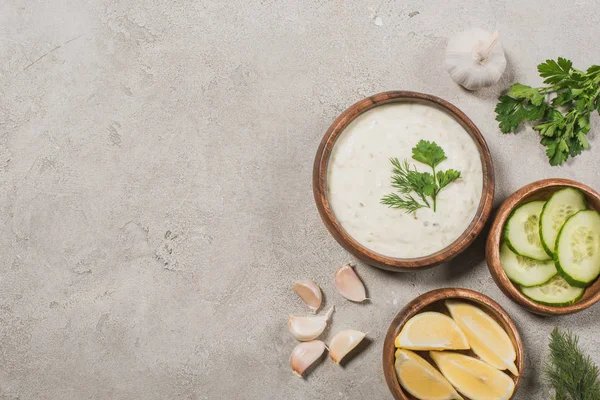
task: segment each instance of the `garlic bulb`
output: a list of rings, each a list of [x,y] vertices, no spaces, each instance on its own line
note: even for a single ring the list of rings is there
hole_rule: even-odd
[[[366,333],[354,330],[344,330],[335,335],[333,339],[331,340],[329,348],[330,352],[330,358],[337,364],[366,337]]]
[[[356,302],[361,302],[367,299],[364,285],[354,270],[351,264],[345,264],[338,267],[335,273],[335,286],[340,294],[349,300]]]
[[[314,341],[304,342],[299,344],[294,348],[290,359],[290,363],[292,370],[297,376],[302,377],[303,373],[316,361],[321,357],[327,346],[321,341],[317,340],[312,340]]]
[[[314,311],[317,311],[321,305],[322,299],[322,295],[321,290],[317,284],[310,280],[302,280],[294,283],[293,289],[298,295],[305,303],[308,307]]]
[[[300,317],[290,316],[288,326],[290,332],[298,341],[309,341],[316,338],[325,330],[327,323],[334,309],[333,305],[326,314],[325,316]]]
[[[479,88],[491,86],[499,80],[506,67],[506,59],[499,38],[498,32],[490,33],[479,28],[473,28],[458,34],[450,38],[447,46],[445,64],[446,68],[454,81],[461,85],[468,90],[475,90]]]

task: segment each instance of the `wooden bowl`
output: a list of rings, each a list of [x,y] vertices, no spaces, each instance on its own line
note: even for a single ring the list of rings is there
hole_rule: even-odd
[[[494,177],[492,161],[486,142],[475,124],[460,110],[446,101],[431,95],[406,91],[391,91],[374,95],[358,102],[343,112],[333,123],[324,135],[317,152],[314,163],[313,176],[313,190],[316,203],[319,213],[326,227],[334,238],[348,251],[359,259],[371,265],[384,269],[394,271],[407,271],[434,266],[451,259],[467,248],[475,239],[483,228],[490,214],[494,195]],[[327,174],[329,158],[336,141],[347,126],[358,116],[364,112],[378,106],[398,102],[405,102],[425,104],[443,110],[461,124],[473,139],[477,147],[481,158],[483,178],[482,194],[477,212],[471,223],[459,238],[445,248],[433,254],[416,258],[396,258],[383,255],[368,249],[360,244],[348,234],[335,217],[328,200],[327,191]]]
[[[499,209],[491,227],[486,245],[486,260],[492,277],[503,293],[514,301],[532,312],[542,315],[561,315],[573,313],[583,310],[589,307],[600,299],[600,278],[586,289],[582,298],[572,305],[561,307],[550,306],[537,303],[528,298],[510,281],[501,265],[499,253],[504,225],[512,210],[523,203],[535,200],[547,200],[556,191],[566,187],[578,188],[585,196],[590,208],[600,211],[600,195],[589,187],[577,182],[565,179],[546,179],[531,183],[523,187],[506,199]]]
[[[511,399],[515,397],[519,386],[524,367],[524,357],[523,344],[518,331],[513,321],[500,305],[485,295],[468,289],[456,288],[443,288],[428,292],[419,296],[406,305],[395,317],[390,325],[385,338],[383,348],[383,368],[387,384],[392,394],[396,400],[418,400],[403,389],[398,381],[394,366],[395,362],[395,339],[407,321],[418,313],[428,311],[437,311],[449,314],[442,301],[449,299],[458,299],[470,302],[477,306],[494,318],[507,333],[512,342],[517,354],[515,364],[521,375],[515,376],[504,370],[513,380],[516,385]],[[471,350],[462,353],[477,357]]]

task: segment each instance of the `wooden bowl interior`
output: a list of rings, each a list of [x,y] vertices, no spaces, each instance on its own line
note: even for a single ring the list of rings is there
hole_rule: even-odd
[[[491,157],[485,140],[478,129],[468,117],[457,108],[451,104],[434,96],[413,92],[396,91],[381,93],[365,99],[355,104],[341,114],[331,126],[323,138],[316,155],[313,172],[313,190],[316,203],[321,217],[326,227],[335,239],[348,251],[358,258],[367,263],[385,269],[395,271],[404,271],[433,266],[449,260],[468,247],[482,230],[490,214],[494,192],[494,178]],[[413,103],[424,104],[441,110],[446,113],[459,123],[472,138],[478,149],[482,166],[483,181],[481,198],[475,216],[463,234],[447,247],[433,254],[416,258],[403,258],[389,257],[370,250],[360,244],[350,235],[346,231],[337,220],[329,203],[327,192],[327,175],[329,158],[336,142],[348,125],[357,117],[372,108],[391,103]]]
[[[394,366],[396,349],[394,343],[395,339],[407,321],[418,313],[429,311],[436,311],[451,316],[444,304],[444,300],[453,299],[471,303],[480,308],[500,324],[507,333],[517,353],[516,365],[519,371],[523,371],[524,359],[522,341],[514,324],[510,318],[500,306],[488,297],[480,293],[465,289],[438,289],[420,296],[411,302],[397,314],[389,328],[384,342],[383,357],[384,372],[388,386],[396,400],[419,400],[404,390],[397,379]],[[520,382],[520,376],[515,376],[508,371],[503,371],[512,378],[515,383],[514,397]],[[435,367],[435,363],[431,359],[427,351],[415,351],[421,356]],[[456,352],[478,358],[472,350],[454,351]]]
[[[542,315],[561,315],[580,311],[592,305],[600,299],[600,279],[596,280],[593,284],[587,287],[582,298],[572,305],[564,307],[557,307],[539,304],[531,300],[522,294],[518,287],[509,280],[501,265],[499,254],[504,226],[511,212],[520,205],[534,200],[548,200],[553,193],[568,186],[578,189],[585,195],[589,208],[600,211],[600,195],[592,189],[578,182],[562,179],[549,179],[532,183],[519,190],[505,201],[498,212],[489,234],[486,249],[486,259],[493,278],[503,292],[512,299],[529,310]]]

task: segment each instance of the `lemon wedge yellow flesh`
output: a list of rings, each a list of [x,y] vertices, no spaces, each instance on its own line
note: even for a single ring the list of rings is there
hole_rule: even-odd
[[[443,377],[441,373],[437,370],[423,358],[410,350],[398,349],[395,354],[396,359],[395,368],[398,379],[402,387],[413,396],[419,399],[426,400],[445,400],[462,399],[450,383]]]
[[[516,351],[508,335],[502,327],[491,317],[486,313],[477,307],[468,303],[449,300],[445,303],[451,315],[467,338],[473,352],[484,361],[496,368],[502,370],[508,370],[516,376],[519,375],[515,362],[516,356]]]
[[[395,340],[395,347],[413,350],[462,350],[470,348],[467,338],[453,319],[446,315],[438,312],[424,312],[414,316],[408,320]]]
[[[463,395],[472,400],[507,400],[512,396],[514,389],[514,382],[507,374],[499,370],[480,360],[459,353],[431,351],[430,355],[445,378]]]

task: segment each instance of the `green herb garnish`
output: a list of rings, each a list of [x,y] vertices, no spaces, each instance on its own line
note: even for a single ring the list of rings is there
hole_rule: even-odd
[[[431,208],[432,203],[434,212],[436,211],[436,199],[439,192],[445,187],[460,177],[460,172],[452,169],[445,171],[436,171],[436,167],[447,158],[443,149],[434,142],[420,140],[412,150],[412,159],[432,167],[432,173],[417,171],[415,166],[410,166],[407,160],[401,163],[397,158],[389,158],[393,166],[391,184],[399,192],[389,194],[381,198],[380,203],[392,208],[403,209],[409,214],[423,207]],[[427,201],[430,197],[432,202]]]
[[[600,369],[593,362],[590,357],[584,354],[578,345],[578,338],[570,332],[560,332],[556,327],[551,334],[549,348],[550,346],[550,355],[544,369],[546,381],[553,387],[555,394],[554,400],[596,400],[600,399]]]
[[[572,67],[572,61],[558,57],[558,61],[548,60],[537,67],[541,77],[545,79],[545,86],[535,88],[517,83],[512,86],[507,95],[501,96],[495,110],[501,131],[505,133],[514,132],[523,121],[541,121],[532,128],[542,135],[541,144],[547,147],[546,152],[551,165],[560,165],[570,157],[574,157],[590,147],[586,136],[590,129],[590,115],[597,110],[600,114],[600,66],[594,65],[584,71]],[[550,102],[548,98],[550,94],[557,94]]]

